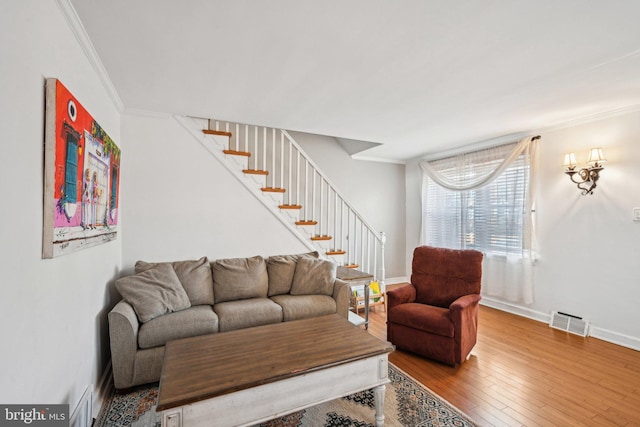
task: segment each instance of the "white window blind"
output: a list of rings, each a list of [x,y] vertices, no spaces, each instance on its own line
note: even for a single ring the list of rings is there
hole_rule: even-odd
[[[504,297],[512,301],[532,302],[531,273],[533,231],[531,185],[533,162],[536,145],[530,139],[518,142],[428,162],[428,165],[422,165],[425,172],[423,182],[423,214],[422,243],[433,246],[460,249],[477,249],[485,254],[483,281],[483,289],[492,295]],[[443,187],[441,183],[449,184],[454,190]],[[473,189],[462,190],[465,185]]]
[[[523,236],[524,218],[527,214],[526,209],[526,197],[528,189],[529,168],[522,153],[499,177],[489,184],[479,189],[466,191],[453,191],[445,189],[429,178],[424,197],[428,208],[423,213],[426,243],[433,246],[461,249],[470,248],[486,252],[506,254],[519,254],[525,249]],[[459,173],[460,168],[471,179],[476,175],[485,175],[498,166],[500,160],[485,159],[471,168],[459,167],[454,159],[448,158],[430,164],[445,176]]]

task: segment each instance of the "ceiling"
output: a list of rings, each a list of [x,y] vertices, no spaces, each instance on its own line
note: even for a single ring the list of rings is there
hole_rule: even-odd
[[[339,137],[355,146],[363,140],[361,156],[401,161],[511,135],[518,136],[589,118],[640,108],[640,0],[546,0],[464,0],[452,2],[427,0],[272,0],[266,1],[222,0],[70,0],[126,109],[215,118]]]

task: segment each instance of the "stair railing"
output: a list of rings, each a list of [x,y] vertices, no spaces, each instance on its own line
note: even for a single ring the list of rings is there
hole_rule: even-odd
[[[262,190],[266,192],[283,192],[283,203],[279,208],[297,210],[299,214],[295,225],[302,227],[316,227],[311,239],[318,242],[324,242],[332,246],[326,251],[326,255],[343,255],[344,265],[371,273],[384,286],[385,274],[384,259],[385,233],[377,232],[357,211],[286,130],[209,119],[209,130],[230,132],[229,151],[248,157],[246,173],[266,174],[266,185]]]

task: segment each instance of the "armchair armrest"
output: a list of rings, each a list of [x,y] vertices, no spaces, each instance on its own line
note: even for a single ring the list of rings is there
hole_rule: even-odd
[[[337,314],[338,314],[346,318],[348,318],[349,307],[350,285],[345,281],[338,279],[336,279],[334,283],[334,288],[332,296],[336,302]]]
[[[449,307],[450,312],[452,316],[456,315],[461,312],[468,307],[473,305],[477,305],[481,299],[481,296],[478,294],[468,294],[470,295],[465,295],[455,300]]]
[[[134,374],[135,358],[138,348],[137,338],[138,338],[139,323],[133,307],[122,299],[109,313],[108,316],[110,342],[114,383],[117,389],[130,387]]]
[[[467,356],[475,344],[477,333],[478,308],[481,297],[479,294],[469,294],[459,298],[452,303],[449,308],[449,315],[454,327],[454,335],[456,338],[456,358],[455,363],[462,363],[463,358]]]
[[[402,304],[408,303],[415,302],[416,296],[416,290],[414,286],[410,284],[390,290],[387,290],[385,294],[387,299],[387,309],[390,310],[395,306]]]

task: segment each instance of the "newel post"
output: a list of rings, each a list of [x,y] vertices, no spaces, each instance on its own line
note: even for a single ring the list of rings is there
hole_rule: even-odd
[[[380,278],[379,283],[381,292],[386,292],[386,286],[385,281],[386,277],[385,266],[385,250],[386,236],[384,232],[380,232],[380,237],[381,259]]]

